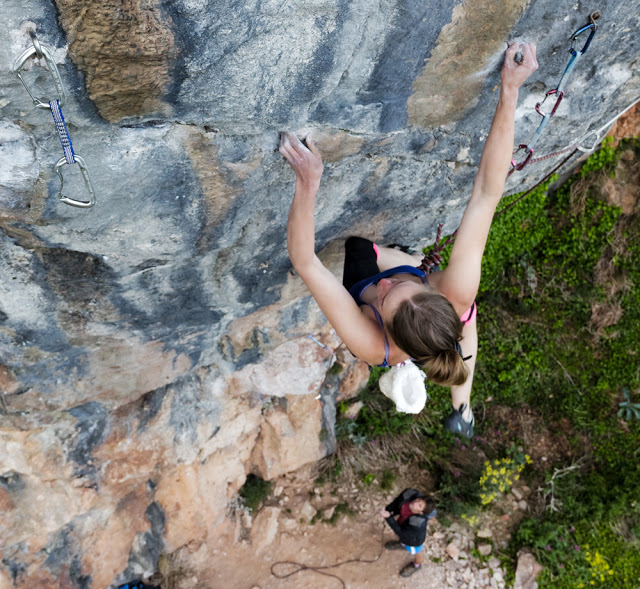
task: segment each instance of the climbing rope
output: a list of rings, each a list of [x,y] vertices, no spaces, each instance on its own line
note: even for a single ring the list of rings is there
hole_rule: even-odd
[[[443,243],[439,243],[442,235],[443,223],[438,224],[436,238],[432,247],[429,252],[425,253],[422,261],[418,268],[427,274],[427,275],[439,268],[443,261],[442,255],[440,255],[443,249],[453,242],[458,231],[457,228]]]
[[[584,153],[589,153],[593,152],[614,123],[624,114],[640,102],[640,97],[637,97],[635,100],[596,130],[589,131],[576,142],[569,146],[541,158],[534,159],[533,161],[538,161],[564,153],[572,149],[576,149]],[[585,147],[583,144],[591,135],[595,135],[595,139],[589,147]]]
[[[310,571],[322,575],[334,578],[340,582],[343,589],[348,589],[345,581],[337,574],[326,572],[327,570],[351,563],[357,563],[372,564],[379,560],[384,550],[384,538],[385,526],[383,521],[380,542],[380,550],[377,556],[372,559],[356,558],[343,561],[332,565],[320,566],[309,566],[305,564],[294,561],[279,561],[272,564],[271,569],[271,574],[277,578],[283,580],[293,576],[304,571]],[[279,573],[275,571],[275,568],[283,565],[297,567],[288,573]]]
[[[575,68],[581,56],[586,52],[589,47],[597,29],[596,20],[600,18],[600,13],[597,11],[591,14],[589,18],[590,22],[573,33],[570,39],[571,43],[569,51],[571,55],[560,80],[556,88],[548,91],[541,102],[537,103],[535,109],[542,119],[531,140],[528,144],[520,144],[513,156],[523,149],[525,152],[525,157],[520,163],[516,163],[512,158],[512,166],[508,174],[509,176],[516,171],[522,170],[527,164],[531,163],[535,145],[539,139],[550,120],[555,114],[564,96],[564,88],[570,75]],[[557,98],[551,112],[545,113],[540,109],[548,97],[555,95]],[[578,51],[574,48],[578,37],[587,31],[591,31],[582,49]]]
[[[59,71],[51,53],[46,47],[40,44],[34,31],[29,31],[33,46],[29,48],[18,57],[13,66],[13,70],[17,75],[33,102],[36,108],[50,110],[63,150],[64,156],[57,161],[54,168],[60,179],[60,187],[57,195],[60,201],[68,205],[80,208],[89,208],[94,206],[96,201],[94,187],[84,160],[74,152],[69,133],[61,110],[66,102],[66,95]],[[36,98],[31,91],[23,78],[22,73],[26,63],[30,59],[44,60],[55,86],[57,99],[46,101]],[[88,196],[88,201],[81,201],[63,195],[64,178],[62,172],[62,166],[77,164],[80,170]]]

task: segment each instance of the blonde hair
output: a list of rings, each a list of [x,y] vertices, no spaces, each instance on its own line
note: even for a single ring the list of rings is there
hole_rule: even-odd
[[[402,302],[398,307],[391,322],[385,325],[387,331],[398,347],[408,354],[416,361],[424,366],[428,378],[435,383],[445,386],[461,385],[466,381],[469,371],[457,350],[456,343],[462,339],[462,331],[463,325],[450,302],[441,294],[430,292],[422,292]]]

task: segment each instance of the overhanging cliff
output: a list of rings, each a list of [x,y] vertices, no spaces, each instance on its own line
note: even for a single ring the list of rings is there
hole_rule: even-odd
[[[286,216],[293,189],[293,175],[276,149],[279,130],[313,131],[326,163],[317,212],[317,246],[323,260],[338,274],[341,240],[354,233],[380,240],[427,245],[440,221],[453,231],[466,203],[495,106],[502,55],[507,38],[537,42],[540,68],[521,90],[515,141],[528,142],[540,120],[533,107],[559,80],[569,57],[569,34],[584,24],[594,7],[579,2],[563,11],[547,0],[488,2],[333,1],[235,2],[136,0],[87,3],[74,0],[5,0],[0,35],[0,248],[0,394],[0,506],[1,553],[0,586],[106,587],[123,573],[152,568],[158,552],[202,541],[214,528],[249,471],[270,478],[321,458],[331,447],[332,409],[337,395],[356,389],[367,371],[340,349],[341,375],[329,374],[333,354],[309,338],[310,334],[332,350],[339,344],[288,263],[285,245]],[[536,149],[541,155],[566,146],[615,115],[640,94],[638,71],[640,3],[601,2],[599,31],[567,84],[566,96]],[[64,111],[76,152],[85,158],[96,188],[98,205],[86,211],[59,204],[54,163],[62,154],[49,113],[35,108],[10,67],[29,43],[30,27],[53,53],[70,98]],[[559,160],[552,158],[526,168],[508,181],[510,193],[531,185]],[[48,71],[35,64],[25,75],[41,95],[52,89]],[[69,171],[71,189],[81,195],[80,185]]]

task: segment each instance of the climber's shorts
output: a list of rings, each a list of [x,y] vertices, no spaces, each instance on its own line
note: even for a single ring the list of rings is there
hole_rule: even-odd
[[[424,546],[424,545],[417,546],[417,547],[413,546],[409,546],[404,544],[402,544],[403,546],[410,554],[414,555],[419,553],[423,550]]]
[[[355,284],[360,281],[380,273],[377,262],[378,256],[378,248],[373,242],[367,239],[359,237],[349,237],[345,243],[345,257],[343,277],[343,284],[348,291]]]

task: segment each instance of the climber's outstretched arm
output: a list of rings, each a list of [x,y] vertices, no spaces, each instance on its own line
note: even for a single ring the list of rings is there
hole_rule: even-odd
[[[518,48],[517,44],[511,43],[506,51],[501,74],[500,96],[490,131],[486,141],[470,199],[461,222],[448,265],[441,278],[439,286],[440,290],[452,303],[457,312],[462,313],[474,302],[480,281],[482,256],[495,210],[502,196],[512,155],[514,139],[514,120],[519,88],[537,68],[535,45],[527,44],[520,46],[523,58],[520,63],[515,62],[514,57]]]
[[[283,133],[279,149],[296,174],[296,185],[294,197],[290,208],[287,229],[287,244],[290,258],[295,269],[303,280],[321,309],[341,339],[354,355],[370,364],[380,363],[384,359],[379,355],[384,348],[382,331],[364,316],[355,302],[341,283],[321,262],[315,254],[315,202],[323,169],[321,156],[310,137],[306,139],[306,147],[293,133]]]

